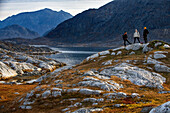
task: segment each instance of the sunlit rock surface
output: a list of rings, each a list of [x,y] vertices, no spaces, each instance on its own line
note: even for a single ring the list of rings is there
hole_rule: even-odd
[[[144,44],[136,43],[137,44],[129,45],[125,48],[128,50],[140,50],[138,49],[143,48],[143,46],[146,46]]]
[[[41,75],[43,71],[52,71],[57,68],[62,66],[65,65],[65,64],[52,59],[50,59],[40,56],[29,55],[19,52],[14,52],[7,50],[1,48],[0,51],[0,65],[1,79],[5,79],[19,75],[27,75],[31,76],[36,75],[39,73]]]
[[[2,62],[0,60],[0,78],[4,78],[4,79],[15,76],[17,75],[16,71],[13,70]]]
[[[157,73],[153,73],[137,67],[126,63],[121,63],[123,64],[119,64],[113,67],[108,68],[103,70],[100,74],[111,76],[116,76],[122,79],[129,80],[133,83],[137,85],[141,85],[140,86],[144,85],[148,87],[152,87],[163,88],[162,84],[164,83],[166,79],[159,74]]]
[[[167,102],[157,107],[152,109],[149,113],[170,113],[170,101]]]

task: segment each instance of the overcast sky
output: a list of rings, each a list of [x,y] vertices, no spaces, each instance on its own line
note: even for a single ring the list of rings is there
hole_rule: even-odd
[[[72,14],[73,15],[75,15],[82,12],[82,11],[86,10],[90,8],[98,8],[113,0],[0,0],[0,20],[3,20],[9,16],[10,16],[23,12],[27,12],[34,11],[45,8],[49,8],[58,11],[63,10]]]

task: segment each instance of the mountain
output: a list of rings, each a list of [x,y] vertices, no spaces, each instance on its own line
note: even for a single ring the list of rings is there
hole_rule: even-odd
[[[47,34],[53,30],[55,29],[53,28],[45,32],[42,36],[46,36]]]
[[[128,32],[130,39],[133,39],[132,34],[135,32],[133,31],[137,28],[140,32],[142,36],[143,28],[143,27],[147,27],[149,29],[150,33],[149,38],[154,36],[154,39],[158,39],[170,42],[169,36],[170,34],[170,11],[169,13],[170,7],[169,8],[170,1],[168,0],[115,0],[103,6],[98,9],[90,9],[81,13],[70,19],[60,24],[53,30],[49,33],[47,34],[45,39],[50,41],[52,45],[59,44],[95,44],[99,43],[109,45],[118,45],[122,44],[122,34],[126,31]],[[153,38],[149,39],[153,41]]]
[[[54,11],[50,9],[45,8],[45,9],[40,10],[33,12],[26,12],[11,16],[4,20],[0,22],[0,28],[1,28],[11,25],[16,24],[20,25],[29,29],[37,32],[41,35],[42,35],[47,31],[48,31],[53,28],[54,28],[59,24],[64,21],[70,18],[72,18],[72,15],[66,12],[62,11],[62,10],[58,12],[56,11]]]
[[[12,26],[8,26],[4,28],[0,29],[0,38],[1,40],[4,39],[20,38],[31,39],[39,37],[39,34],[36,32],[30,30],[21,26],[17,25],[10,25]]]

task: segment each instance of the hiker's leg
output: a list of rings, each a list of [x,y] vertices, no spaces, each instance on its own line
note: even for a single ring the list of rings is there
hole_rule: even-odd
[[[147,36],[146,37],[145,41],[146,40],[145,42],[148,43]]]
[[[127,40],[126,40],[129,44],[133,44],[131,43]]]
[[[139,37],[137,38],[139,43],[140,43]]]
[[[147,44],[146,36],[143,36],[145,44],[146,42]]]
[[[124,40],[124,45],[126,48],[126,40]]]
[[[134,44],[136,41],[136,37],[134,37]]]

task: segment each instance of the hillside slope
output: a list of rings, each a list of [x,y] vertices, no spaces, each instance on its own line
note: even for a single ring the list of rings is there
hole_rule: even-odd
[[[4,28],[0,29],[0,40],[5,39],[19,38],[30,39],[36,38],[39,37],[39,34],[36,32],[30,30],[21,26],[17,25],[10,25],[12,26],[8,26]]]
[[[170,104],[167,102],[170,98],[170,81],[169,77],[170,67],[170,45],[161,41],[154,41],[147,44],[138,44],[128,45],[127,47],[123,47],[112,49],[97,53],[91,56],[86,59],[80,64],[74,67],[53,73],[42,77],[35,81],[35,84],[38,83],[38,86],[26,94],[16,99],[14,104],[9,106],[5,106],[3,110],[18,112],[28,111],[31,112],[62,112],[85,113],[96,112],[109,113],[107,112],[115,113],[119,113],[123,112],[130,113],[135,112],[139,113],[141,110],[149,112],[153,108],[166,102],[159,111],[164,110],[168,111],[170,109],[166,106]],[[154,112],[157,108],[156,108],[151,111]]]
[[[42,35],[46,32],[52,29],[53,28],[54,28],[59,24],[64,21],[70,18],[72,18],[72,15],[66,12],[62,11],[62,10],[58,12],[56,11],[51,10],[51,9],[46,8],[38,11],[32,12],[26,12],[11,16],[4,20],[0,22],[0,28],[1,28],[11,25],[16,24],[20,25],[29,29],[37,32],[41,35]]]
[[[62,23],[53,30],[47,35],[46,36],[50,43],[49,44],[53,45],[57,43],[62,44],[66,43],[71,45],[72,44],[99,44],[104,46],[105,44],[106,46],[113,45],[120,46],[122,38],[121,37],[122,35],[126,30],[129,34],[129,36],[132,40],[132,34],[136,28],[140,31],[141,35],[143,31],[143,27],[148,27],[150,34],[149,39],[152,40],[151,37],[155,39],[163,40],[169,42],[170,42],[169,36],[170,34],[169,30],[170,24],[169,7],[170,1],[168,0],[115,0],[98,9],[91,9],[77,15],[73,18],[66,21]]]

